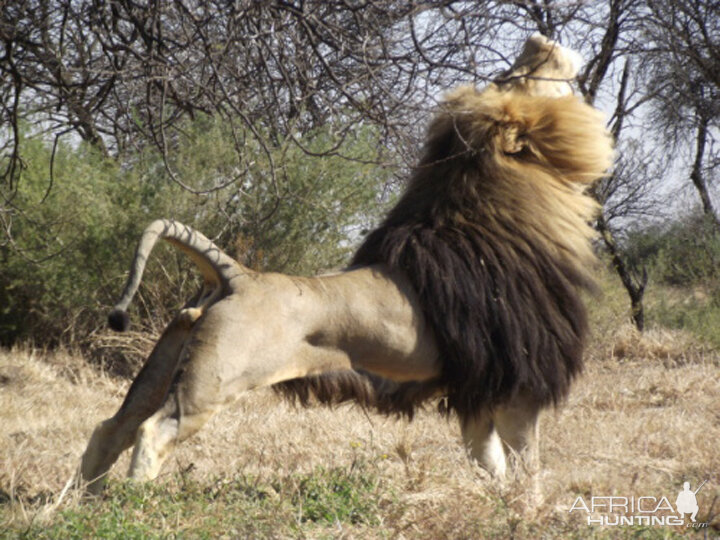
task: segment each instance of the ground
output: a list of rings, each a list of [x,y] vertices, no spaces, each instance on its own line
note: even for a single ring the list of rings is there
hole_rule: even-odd
[[[248,393],[174,453],[157,482],[137,486],[122,480],[129,460],[126,454],[113,470],[107,493],[99,500],[83,501],[74,489],[64,489],[73,476],[94,424],[115,412],[130,382],[104,373],[75,353],[38,351],[28,348],[0,351],[0,537],[119,537],[426,538],[663,538],[688,535],[720,538],[720,353],[699,344],[685,332],[653,329],[641,337],[624,325],[605,326],[597,321],[585,373],[576,383],[566,404],[542,417],[540,488],[535,489],[523,470],[502,485],[468,462],[460,445],[459,427],[429,408],[410,423],[365,412],[356,407],[296,409],[266,390]],[[707,479],[697,496],[701,529],[640,523],[615,527],[592,524],[577,503],[603,502],[602,496],[659,502],[665,496],[672,505],[686,479],[694,489]],[[601,509],[594,518],[609,515]],[[668,515],[662,508],[654,516]]]

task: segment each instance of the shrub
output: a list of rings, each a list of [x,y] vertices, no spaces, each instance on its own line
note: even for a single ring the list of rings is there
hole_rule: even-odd
[[[714,221],[701,214],[696,213],[684,217],[668,225],[650,227],[636,231],[630,234],[626,243],[629,264],[635,267],[647,266],[653,279],[657,282],[668,285],[686,286],[717,279],[720,271],[720,234]]]
[[[378,194],[387,181],[387,172],[369,162],[376,153],[372,130],[360,129],[350,135],[332,156],[311,158],[305,152],[320,153],[330,142],[323,131],[303,136],[302,148],[288,139],[267,150],[248,139],[240,146],[224,125],[207,116],[186,127],[185,136],[177,141],[169,164],[177,176],[198,189],[231,180],[228,188],[198,196],[171,181],[161,158],[150,151],[137,151],[120,162],[102,157],[87,146],[58,145],[50,178],[51,147],[40,137],[25,137],[21,148],[25,166],[12,192],[3,187],[4,205],[0,209],[12,219],[7,242],[0,244],[0,344],[9,345],[19,340],[46,346],[87,343],[87,337],[104,327],[105,313],[121,290],[135,246],[144,227],[156,217],[174,218],[216,237],[218,243],[256,268],[306,273],[343,264],[359,230],[378,215]],[[195,272],[188,272],[191,263],[174,249],[159,249],[151,260],[136,309],[140,310],[140,328],[156,330],[196,287]]]

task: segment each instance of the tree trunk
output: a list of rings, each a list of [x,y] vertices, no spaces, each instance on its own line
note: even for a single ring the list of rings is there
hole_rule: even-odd
[[[702,171],[708,129],[709,119],[707,115],[699,113],[696,143],[696,152],[690,178],[700,197],[702,203],[704,215],[711,219],[719,231],[720,229],[720,220],[714,210],[713,206]]]
[[[644,307],[643,300],[648,278],[647,269],[643,267],[641,275],[638,275],[627,267],[622,257],[611,232],[608,227],[603,214],[601,213],[597,220],[596,227],[600,233],[607,250],[610,253],[613,266],[620,277],[623,285],[629,295],[631,302],[631,313],[633,322],[638,331],[642,332],[644,329]]]

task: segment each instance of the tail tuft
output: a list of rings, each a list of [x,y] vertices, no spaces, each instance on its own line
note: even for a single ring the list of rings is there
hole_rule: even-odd
[[[125,332],[129,328],[130,320],[128,313],[124,310],[115,308],[111,311],[108,317],[108,323],[110,328],[118,332]]]

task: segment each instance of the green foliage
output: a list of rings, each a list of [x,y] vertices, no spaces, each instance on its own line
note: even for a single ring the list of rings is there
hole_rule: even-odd
[[[667,225],[647,228],[630,234],[626,245],[629,264],[638,268],[644,266],[648,269],[650,280],[647,297],[646,319],[648,324],[663,327],[688,330],[703,343],[720,348],[720,335],[717,330],[720,326],[720,234],[714,221],[701,214],[691,214]]]
[[[374,133],[366,128],[350,133],[332,156],[314,157],[303,151],[322,153],[332,145],[333,137],[323,131],[302,136],[302,148],[292,140],[281,141],[273,148],[262,147],[252,138],[243,138],[209,116],[187,126],[182,137],[176,140],[169,166],[179,180],[198,191],[227,182],[228,188],[197,195],[173,182],[161,157],[151,151],[140,151],[124,159],[122,164],[98,155],[88,146],[59,145],[50,177],[51,148],[41,137],[25,137],[21,143],[24,167],[13,191],[2,185],[5,215],[11,217],[10,242],[0,243],[0,345],[27,339],[41,345],[81,342],[104,324],[106,311],[121,290],[134,249],[143,228],[156,217],[176,218],[216,238],[219,244],[255,268],[306,274],[340,265],[345,261],[359,230],[378,217],[378,194],[387,180],[387,171],[366,162],[377,156]],[[189,296],[196,285],[190,263],[180,253],[166,248],[153,253],[138,303],[142,322],[155,328]]]
[[[720,275],[720,232],[714,222],[702,215],[690,215],[672,223],[668,226],[657,226],[645,228],[629,235],[627,243],[627,254],[630,265],[637,267],[644,265],[648,267],[651,276],[655,282],[669,285],[686,286],[717,279]]]
[[[58,148],[51,185],[48,166],[50,151],[40,139],[28,139],[23,142],[23,157],[26,165],[21,174],[18,187],[11,200],[13,211],[11,235],[12,242],[3,248],[0,278],[0,342],[6,344],[16,339],[29,339],[51,344],[59,339],[65,331],[74,327],[74,321],[84,310],[93,308],[107,281],[107,273],[117,271],[119,246],[114,236],[117,230],[127,230],[130,225],[127,214],[116,211],[130,198],[121,191],[126,187],[118,179],[119,169],[101,159],[85,146],[75,150],[65,147]]]
[[[218,223],[209,230],[220,230],[222,224],[229,224],[223,238],[225,245],[233,247],[235,256],[253,268],[307,275],[322,269],[335,268],[345,262],[360,232],[376,221],[383,208],[378,196],[388,181],[388,172],[374,163],[378,158],[377,136],[373,129],[363,128],[348,133],[336,149],[336,136],[327,129],[304,134],[300,140],[287,138],[272,148],[263,147],[256,138],[240,137],[223,123],[207,117],[200,119],[187,129],[171,166],[180,178],[189,179],[194,189],[207,189],[218,183],[227,183],[242,175],[239,192],[231,197],[221,193],[212,200],[216,204],[203,207],[202,221]]]
[[[365,475],[362,471],[349,471],[339,468],[325,470],[321,468],[313,473],[302,478],[296,493],[292,498],[293,504],[297,507],[301,517],[301,521],[324,522],[330,524],[337,522],[348,522],[354,524],[376,524],[377,520],[378,498],[377,500],[378,482],[373,477]]]
[[[330,527],[339,525],[378,525],[379,501],[386,496],[375,477],[361,467],[325,469],[321,467],[302,475],[277,476],[267,480],[242,476],[205,483],[184,478],[176,485],[124,482],[111,482],[103,499],[90,501],[59,512],[49,524],[37,524],[24,531],[10,529],[8,537],[48,538],[159,538],[174,535],[196,538],[314,536],[312,532],[316,527]]]
[[[711,289],[707,289],[708,294],[698,291],[694,294],[690,292],[685,293],[679,301],[667,293],[659,295],[659,301],[652,303],[648,310],[648,322],[658,326],[670,328],[687,330],[697,337],[701,343],[720,349],[720,299],[720,289],[716,283]]]

